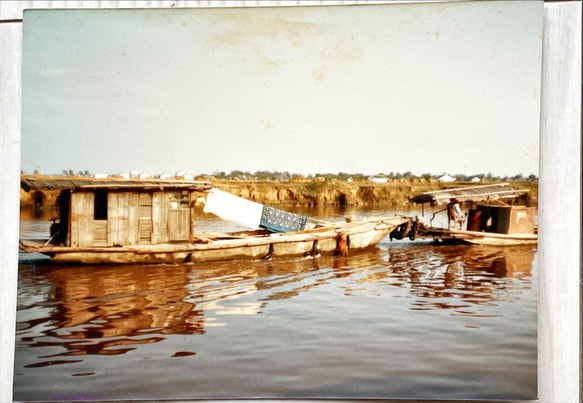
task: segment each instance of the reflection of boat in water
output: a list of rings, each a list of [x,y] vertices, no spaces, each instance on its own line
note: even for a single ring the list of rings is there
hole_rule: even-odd
[[[27,321],[24,316],[18,325],[23,334],[23,343],[41,347],[49,337],[51,345],[64,349],[52,356],[105,355],[123,354],[143,344],[158,343],[173,335],[190,335],[205,334],[209,327],[230,325],[229,315],[260,315],[272,304],[277,304],[321,287],[340,288],[346,297],[375,294],[412,296],[411,309],[464,309],[465,315],[477,306],[515,297],[531,284],[531,272],[536,249],[531,246],[520,246],[505,248],[476,248],[463,245],[447,245],[436,247],[429,245],[403,245],[389,251],[377,247],[369,252],[344,256],[324,256],[319,259],[296,258],[261,261],[212,262],[194,265],[159,265],[73,266],[63,267],[56,265],[36,266],[34,271],[50,284],[50,290],[41,304],[52,308],[41,318]],[[41,331],[39,336],[29,337],[32,333]],[[30,309],[39,309],[32,301]],[[194,353],[189,350],[180,354]]]
[[[511,245],[536,244],[538,236],[535,221],[536,208],[516,205],[506,204],[503,200],[515,199],[525,194],[526,190],[514,190],[506,184],[500,184],[451,189],[424,193],[409,199],[411,203],[421,204],[424,212],[424,204],[429,203],[432,207],[446,202],[446,207],[434,214],[431,220],[435,219],[436,214],[443,212],[447,215],[447,228],[428,225],[421,220],[415,223],[415,235],[420,238],[430,238],[436,241],[448,243],[459,243],[502,246]],[[470,202],[474,204],[465,216],[461,211],[460,206],[461,202]]]
[[[30,346],[42,346],[48,344],[41,339],[50,338],[50,344],[65,350],[50,357],[89,355],[119,355],[135,349],[137,345],[157,343],[166,339],[167,335],[178,334],[204,334],[204,319],[200,307],[187,300],[188,268],[179,266],[173,268],[171,277],[165,267],[131,265],[122,267],[49,267],[36,266],[35,271],[40,271],[51,285],[51,291],[47,293],[47,304],[55,307],[41,320],[49,322],[41,327],[41,335],[29,339]],[[38,323],[21,320],[18,325],[21,330],[37,327]],[[54,361],[47,361],[46,366]]]
[[[536,255],[536,246],[528,245],[519,245],[502,248],[493,246],[473,247],[469,245],[442,245],[438,247],[427,245],[411,245],[391,249],[390,269],[392,273],[390,279],[391,285],[406,288],[416,297],[412,309],[463,309],[457,312],[466,315],[476,315],[476,306],[519,298],[523,291],[532,287],[533,267]]]
[[[84,267],[52,268],[46,271],[46,278],[55,285],[55,294],[62,298],[63,304],[59,314],[60,327],[77,328],[78,326],[100,321],[107,322],[107,326],[99,326],[100,337],[136,336],[138,330],[143,336],[149,333],[146,328],[157,334],[189,334],[202,332],[203,324],[200,319],[201,313],[194,304],[187,301],[188,293],[185,288],[188,281],[188,272],[185,267],[175,266],[171,277],[166,274],[163,267],[135,266],[125,266],[120,274],[116,273],[117,268],[110,267],[88,270]],[[81,336],[85,329],[73,336]],[[91,333],[96,334],[96,327],[91,329]]]
[[[36,252],[48,255],[54,262],[91,264],[112,263],[131,264],[135,263],[200,262],[242,259],[252,259],[325,253],[346,254],[350,250],[364,250],[375,246],[396,228],[411,220],[403,216],[371,218],[364,220],[320,224],[308,229],[306,225],[307,218],[268,207],[221,192],[205,182],[168,180],[111,179],[107,180],[56,178],[37,180],[31,178],[21,182],[24,189],[62,189],[58,201],[59,217],[51,227],[50,239],[42,241],[20,240],[20,249],[25,252]],[[195,205],[204,203],[205,211],[242,224],[254,230],[227,233],[198,233],[194,231]]]
[[[41,320],[19,321],[18,328],[30,336],[30,330],[39,326],[40,322],[48,322],[40,326],[41,335],[23,338],[32,346],[43,346],[47,343],[38,339],[49,337],[52,345],[65,349],[49,358],[88,355],[113,355],[124,354],[140,345],[161,342],[171,335],[193,335],[206,333],[206,328],[224,325],[224,315],[256,315],[261,313],[261,308],[271,301],[287,299],[321,285],[318,281],[308,285],[302,283],[316,274],[327,278],[334,275],[328,270],[319,273],[318,259],[302,259],[272,261],[211,262],[195,266],[190,264],[164,265],[69,266],[63,267],[56,265],[35,265],[34,272],[41,273],[51,286],[41,306],[53,306]],[[261,291],[261,297],[252,295]]]
[[[173,265],[170,271],[168,265],[82,266],[63,266],[35,266],[35,272],[41,272],[51,286],[51,291],[47,293],[47,304],[57,307],[41,320],[54,323],[42,326],[43,337],[50,337],[52,345],[63,347],[65,351],[53,356],[104,355],[119,355],[135,349],[137,345],[161,342],[171,335],[189,335],[204,334],[207,327],[220,325],[216,319],[221,315],[256,315],[265,302],[258,302],[236,304],[237,299],[257,291],[257,271],[251,268],[207,266],[195,271],[193,265]],[[38,321],[28,322],[24,320],[19,322],[19,329],[24,331],[38,325]],[[39,346],[38,337],[34,337],[28,342]]]
[[[477,270],[483,270],[494,275],[496,278],[507,278],[524,279],[532,276],[532,267],[536,250],[536,246],[528,245],[517,245],[506,248],[486,247],[476,250],[468,251],[463,257],[464,264]]]

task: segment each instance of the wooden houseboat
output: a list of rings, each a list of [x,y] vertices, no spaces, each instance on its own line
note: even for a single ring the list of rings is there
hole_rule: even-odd
[[[37,252],[50,256],[54,262],[84,264],[196,262],[243,259],[268,258],[274,256],[299,256],[326,253],[346,254],[350,250],[362,250],[375,246],[395,229],[411,219],[401,216],[373,218],[368,220],[321,224],[312,226],[306,225],[307,218],[275,209],[233,196],[214,188],[209,183],[183,180],[139,179],[50,178],[41,180],[26,177],[20,184],[25,191],[40,190],[60,190],[57,205],[58,214],[51,226],[49,238],[41,241],[20,239],[20,249],[25,252]],[[197,204],[205,204],[205,211],[244,225],[251,230],[232,233],[204,233],[194,225]]]
[[[433,239],[434,241],[448,243],[460,243],[484,245],[507,245],[536,244],[538,237],[535,223],[536,215],[536,208],[504,202],[514,200],[526,194],[528,190],[516,190],[505,184],[488,185],[451,189],[429,192],[411,198],[409,202],[423,205],[423,214],[425,203],[434,206],[445,204],[445,208],[434,213],[428,226],[422,219],[413,224],[416,237]],[[433,221],[440,212],[446,214],[447,227],[433,226]],[[461,212],[460,204],[464,202],[471,202],[472,206],[466,214]]]

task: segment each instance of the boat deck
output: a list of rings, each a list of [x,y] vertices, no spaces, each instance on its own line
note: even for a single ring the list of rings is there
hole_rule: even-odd
[[[505,234],[490,232],[483,232],[454,229],[447,229],[434,227],[430,227],[417,234],[417,238],[430,238],[436,241],[441,241],[445,243],[461,243],[481,245],[508,245],[535,244],[539,241],[537,234]]]

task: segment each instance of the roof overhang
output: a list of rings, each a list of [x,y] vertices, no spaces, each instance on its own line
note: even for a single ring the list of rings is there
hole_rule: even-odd
[[[409,199],[409,203],[428,203],[437,204],[448,203],[454,200],[459,202],[470,201],[480,202],[511,198],[516,198],[521,196],[528,192],[528,190],[516,190],[510,187],[507,182],[502,184],[477,186],[451,189],[446,189],[437,191],[427,192]]]
[[[34,178],[21,179],[21,188],[28,192],[32,190],[63,190],[67,189],[71,190],[80,189],[164,189],[180,189],[207,190],[213,187],[209,182],[163,179],[133,179],[115,178],[105,179],[83,178],[44,178],[40,179]]]

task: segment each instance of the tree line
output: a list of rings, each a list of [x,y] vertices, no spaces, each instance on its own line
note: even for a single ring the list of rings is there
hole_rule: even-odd
[[[287,171],[257,171],[253,173],[246,171],[234,170],[229,173],[222,171],[215,171],[211,176],[217,179],[231,180],[235,179],[246,180],[289,180],[296,177],[311,179],[319,177],[329,180],[333,179],[343,181],[368,179],[371,175],[360,173],[346,173],[342,172],[336,173],[318,173],[305,176],[298,173],[290,173]],[[462,174],[450,175],[457,181],[471,181],[477,178],[481,181],[490,181],[494,182],[501,181],[526,182],[533,182],[538,180],[537,176],[533,174],[526,176],[522,174],[518,174],[513,176],[496,176],[491,173],[481,174],[468,175]],[[409,171],[404,173],[396,172],[391,172],[387,174],[381,172],[371,176],[378,176],[385,177],[391,180],[410,179],[437,180],[446,174],[437,175],[429,173],[416,175]]]
[[[229,173],[222,171],[215,171],[211,174],[202,174],[198,176],[212,177],[222,180],[290,180],[294,178],[300,178],[313,179],[319,177],[329,180],[349,181],[350,180],[363,180],[368,179],[371,175],[360,173],[347,173],[343,172],[335,173],[320,173],[305,175],[298,173],[291,173],[287,171],[270,171],[264,170],[252,172],[237,170],[233,170]],[[522,174],[518,174],[513,176],[497,176],[490,173],[485,174],[481,173],[472,175],[459,174],[451,175],[457,181],[471,181],[477,178],[481,181],[486,181],[497,182],[502,181],[525,182],[533,182],[538,180],[537,176],[533,174],[526,176]],[[411,179],[425,180],[427,181],[436,180],[445,175],[445,173],[438,175],[430,173],[424,173],[420,175],[415,175],[410,171],[403,173],[397,172],[379,173],[372,176],[378,176],[385,177],[390,180]],[[62,176],[72,177],[73,176],[83,176],[87,177],[92,175],[88,170],[78,171],[76,172],[71,169],[62,169]],[[39,173],[36,169],[33,173],[37,174]]]

